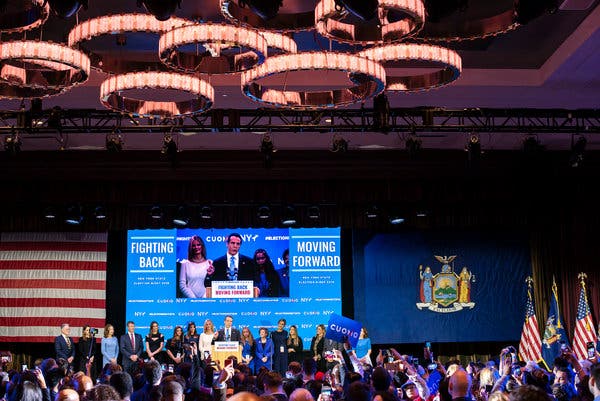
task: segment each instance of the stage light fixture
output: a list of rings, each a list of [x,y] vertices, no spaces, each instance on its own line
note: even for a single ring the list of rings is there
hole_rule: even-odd
[[[79,11],[82,7],[87,10],[88,6],[88,0],[47,0],[44,4],[49,3],[50,7],[54,14],[61,18],[69,18]]]
[[[178,147],[173,136],[171,132],[166,132],[163,137],[163,144],[161,149],[161,153],[166,155],[169,157],[175,157],[178,151]]]
[[[373,19],[377,16],[378,6],[378,0],[335,0],[336,8],[340,10],[345,9],[357,17],[364,21],[368,21]]]
[[[264,220],[271,218],[272,214],[270,208],[267,206],[260,206],[258,209],[257,216],[259,219]]]
[[[295,210],[292,206],[286,206],[283,211],[281,223],[285,226],[291,226],[296,224],[297,222]]]
[[[465,145],[465,150],[468,154],[468,161],[471,163],[477,163],[479,160],[482,152],[480,139],[477,134],[473,133],[470,136],[466,146]]]
[[[12,154],[16,154],[20,152],[22,143],[19,133],[13,130],[9,135],[5,136],[4,141],[4,147],[5,151],[10,153]]]
[[[348,140],[347,140],[340,135],[336,134],[335,133],[332,139],[331,150],[331,151],[335,153],[343,153],[347,152],[348,148]]]
[[[578,140],[574,142],[572,137],[570,164],[573,168],[581,167],[584,160],[584,156],[587,143],[587,139],[583,136],[579,136]]]
[[[308,217],[308,218],[312,220],[316,220],[320,218],[320,208],[317,206],[310,206],[307,211]]]
[[[138,7],[144,6],[149,13],[153,15],[156,19],[160,21],[164,21],[168,20],[178,7],[181,8],[181,0],[137,0]]]
[[[201,209],[200,215],[201,219],[205,220],[209,220],[212,219],[213,215],[213,214],[212,210],[210,206],[203,206]]]
[[[275,18],[277,15],[281,6],[283,5],[283,0],[239,0],[239,5],[241,8],[248,7],[255,13],[265,20],[269,20]]]
[[[152,219],[157,220],[162,219],[163,215],[162,207],[154,205],[156,206],[152,206],[150,210],[150,215]]]
[[[45,208],[44,213],[44,218],[48,220],[54,220],[56,217],[57,216],[55,208],[51,206],[49,206]]]
[[[273,154],[277,151],[274,146],[274,144],[270,133],[266,132],[268,133],[263,134],[261,139],[260,150],[264,158],[264,164],[266,168],[271,168],[273,159]]]
[[[114,129],[112,133],[107,134],[106,139],[106,150],[109,152],[116,153],[122,151],[124,144],[123,138],[119,129]]]
[[[104,206],[97,206],[94,211],[94,216],[97,220],[101,220],[106,219],[107,215],[106,210]]]
[[[80,225],[83,221],[83,217],[82,210],[81,206],[77,206],[73,205],[67,208],[65,216],[65,223],[71,225]]]
[[[189,221],[189,216],[188,216],[186,208],[183,206],[179,206],[172,220],[175,225],[183,227],[188,225]]]
[[[405,222],[405,218],[402,217],[398,215],[392,215],[391,217],[390,215],[389,221],[392,225],[396,225],[401,224]]]
[[[366,212],[365,214],[368,219],[375,219],[379,217],[380,212],[379,208],[376,205],[372,205],[374,206],[369,207]]]

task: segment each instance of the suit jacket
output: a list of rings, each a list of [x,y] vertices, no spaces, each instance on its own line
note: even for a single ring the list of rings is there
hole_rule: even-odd
[[[238,280],[253,280],[255,287],[257,282],[256,275],[256,266],[252,258],[241,254],[239,254],[238,273]],[[210,281],[228,281],[228,256],[225,255],[218,258],[213,261],[214,273],[205,280],[207,286],[211,286]]]
[[[67,344],[65,339],[62,335],[58,335],[60,336],[55,337],[55,342],[54,342],[56,354],[57,359],[62,358],[66,360],[70,357],[75,357],[75,346],[73,338],[69,337],[70,341],[70,348]]]
[[[241,334],[239,330],[233,327],[232,326],[231,331],[230,341],[236,341],[241,342]],[[225,331],[224,327],[223,329],[218,330],[218,336],[216,340],[212,340],[214,344],[214,341],[226,341]]]
[[[135,349],[132,348],[131,339],[130,341],[129,333],[121,335],[119,343],[120,347],[120,352],[123,357],[123,365],[134,363],[130,360],[130,356],[135,354],[140,358],[143,350],[143,340],[141,335],[136,333],[134,334],[135,340]]]

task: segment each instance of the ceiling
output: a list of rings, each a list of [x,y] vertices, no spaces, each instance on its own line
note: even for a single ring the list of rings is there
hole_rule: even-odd
[[[500,108],[600,108],[600,0],[566,0],[555,13],[545,14],[530,22],[504,34],[484,39],[447,43],[448,46],[458,51],[463,60],[463,74],[455,83],[441,89],[414,93],[388,93],[391,107],[433,106],[454,109],[477,107]],[[108,75],[94,71],[88,82],[60,96],[44,99],[44,109],[57,105],[66,108],[103,108],[98,99],[99,86]],[[215,87],[215,108],[257,108],[256,104],[241,95],[239,74],[222,76],[212,75],[209,80]],[[217,138],[213,135],[200,134],[183,138],[184,148],[257,148],[258,140],[255,135],[237,134],[234,142],[227,133]],[[157,36],[143,34],[129,34],[126,46],[117,46],[113,40],[93,42],[99,50],[117,54],[121,52],[142,57],[154,57],[157,47]],[[77,17],[79,21],[106,14],[126,12],[145,12],[144,8],[138,8],[135,0],[91,0],[89,9],[80,11]],[[216,21],[222,21],[218,0],[182,0],[182,8],[175,13],[179,17]],[[27,34],[28,40],[32,37],[64,42],[69,31],[76,23],[76,17],[64,20],[52,15],[43,27]],[[280,148],[316,148],[329,145],[331,138],[324,135],[275,134],[275,145]],[[398,135],[384,135],[377,133],[348,134],[351,147],[390,148],[404,146]],[[501,9],[512,4],[514,0],[469,0],[469,6],[464,12],[452,14],[446,23],[452,24],[459,19],[487,16],[493,6]],[[287,82],[290,86],[317,87],[333,84],[344,84],[344,76],[335,73],[314,75],[307,73],[290,76]],[[356,49],[350,46],[333,43],[311,31],[294,34],[300,50]],[[463,136],[452,135],[424,141],[424,146],[461,149],[465,142]],[[309,10],[315,6],[316,0],[285,0],[281,12],[299,12]],[[136,149],[155,148],[160,145],[161,137],[149,142],[147,138],[131,135],[126,141],[127,147]],[[91,136],[70,139],[72,148],[103,146],[101,136],[95,139]],[[490,137],[489,141],[482,140],[483,146],[494,146],[498,148],[514,148],[520,146],[520,141],[512,139],[502,140]],[[15,110],[19,108],[20,101],[0,100],[0,110]],[[30,149],[48,148],[39,141],[24,138],[24,150],[30,144]],[[564,148],[569,146],[570,140],[555,140],[551,147]],[[388,75],[394,74],[395,69],[388,69]],[[590,146],[595,146],[594,141],[588,141]],[[5,34],[1,39],[8,40]]]

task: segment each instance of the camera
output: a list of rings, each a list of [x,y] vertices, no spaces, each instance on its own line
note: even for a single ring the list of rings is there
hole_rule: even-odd
[[[90,328],[90,335],[94,336],[98,334],[99,330],[96,328]]]

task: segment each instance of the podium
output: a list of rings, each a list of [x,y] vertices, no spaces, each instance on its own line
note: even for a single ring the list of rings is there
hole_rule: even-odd
[[[242,361],[241,360],[241,345],[236,341],[216,341],[212,346],[212,350],[211,357],[213,361],[218,360],[222,368],[224,365],[224,361],[231,356],[235,356],[238,362]]]

